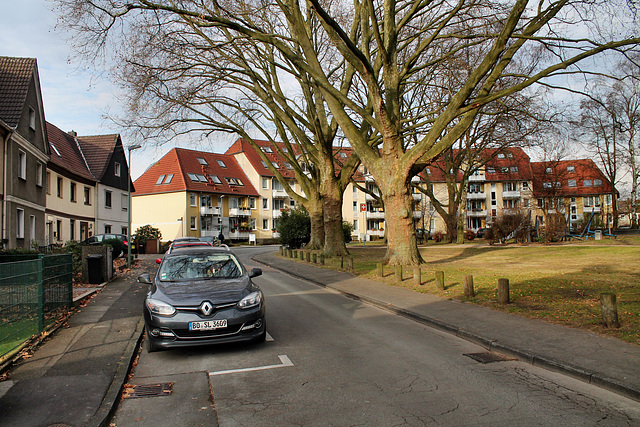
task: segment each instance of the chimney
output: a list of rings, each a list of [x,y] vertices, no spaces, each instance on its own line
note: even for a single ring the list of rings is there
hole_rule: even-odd
[[[76,132],[73,130],[72,130],[68,132],[68,134],[74,137],[77,137],[77,132]]]

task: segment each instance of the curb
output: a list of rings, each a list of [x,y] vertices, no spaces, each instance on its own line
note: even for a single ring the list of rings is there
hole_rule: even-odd
[[[439,320],[413,312],[370,298],[347,292],[281,267],[276,266],[262,259],[258,255],[250,258],[254,261],[278,270],[296,278],[304,280],[318,286],[336,291],[349,298],[367,303],[442,331],[456,336],[485,348],[491,352],[496,352],[510,356],[527,363],[544,369],[560,373],[640,402],[640,391],[621,383],[614,379],[605,377],[596,373],[591,373],[583,369],[560,361],[547,358],[543,356],[530,353],[501,343],[495,340],[473,333]]]
[[[86,426],[95,427],[107,427],[115,414],[124,386],[131,371],[134,363],[137,357],[144,330],[144,317],[141,315],[138,321],[132,338],[121,356],[113,379],[105,395],[99,408],[89,421]]]

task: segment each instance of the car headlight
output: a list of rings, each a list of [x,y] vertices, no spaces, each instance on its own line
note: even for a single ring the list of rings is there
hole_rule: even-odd
[[[173,315],[176,311],[174,307],[162,301],[155,299],[147,299],[146,304],[151,313],[157,315],[165,316],[169,316]]]
[[[237,303],[238,308],[243,309],[251,308],[257,306],[261,303],[262,299],[262,294],[259,292],[253,292],[245,297]]]

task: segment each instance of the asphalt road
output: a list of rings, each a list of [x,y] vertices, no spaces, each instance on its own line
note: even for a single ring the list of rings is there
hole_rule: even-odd
[[[312,425],[322,426],[463,425],[640,425],[640,407],[638,403],[574,379],[517,361],[505,361],[483,364],[465,355],[485,352],[482,347],[259,265],[250,260],[250,254],[275,248],[258,247],[236,249],[248,268],[263,267],[264,274],[255,280],[266,294],[269,338],[266,343],[254,345],[217,346],[152,353],[142,352],[130,382],[138,384],[168,382],[174,383],[174,398],[127,399],[119,409],[114,420],[114,425],[215,425],[216,419],[220,426],[267,426]]]

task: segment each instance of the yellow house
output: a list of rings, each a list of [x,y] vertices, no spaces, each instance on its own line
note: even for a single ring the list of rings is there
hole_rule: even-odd
[[[178,237],[193,237],[216,236],[222,233],[225,239],[248,241],[258,231],[258,193],[234,157],[232,156],[178,148],[174,148],[150,167],[134,183],[135,191],[132,195],[132,232],[143,225],[150,225],[160,230],[164,241],[173,240]]]

